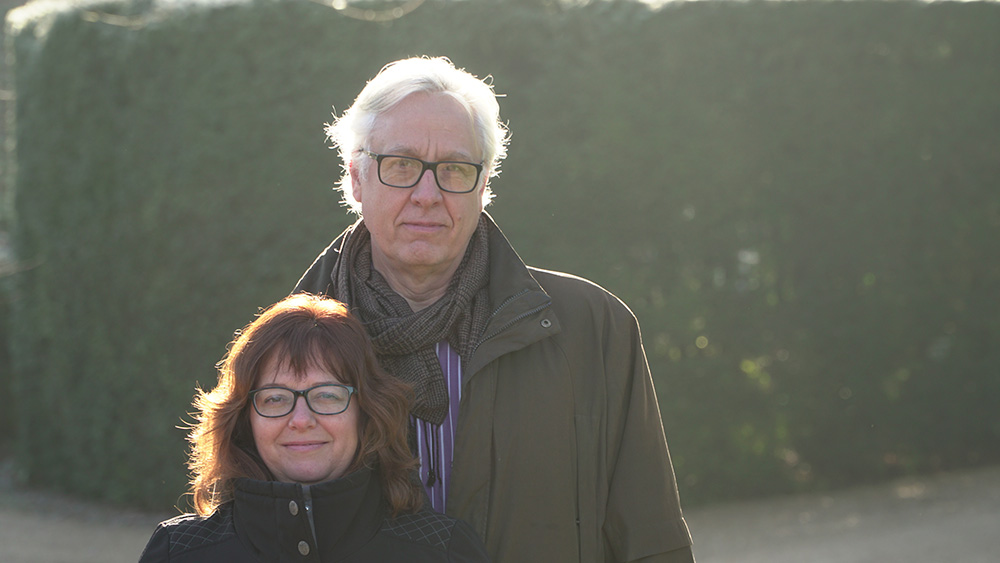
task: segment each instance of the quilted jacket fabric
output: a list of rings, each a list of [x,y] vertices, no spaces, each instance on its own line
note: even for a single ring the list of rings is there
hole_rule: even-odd
[[[482,542],[467,523],[427,510],[391,519],[387,517],[380,486],[367,469],[340,479],[313,486],[286,483],[237,480],[235,501],[223,505],[209,517],[187,514],[162,522],[153,534],[139,562],[303,562],[327,563],[336,561],[352,563],[385,562],[489,562]]]

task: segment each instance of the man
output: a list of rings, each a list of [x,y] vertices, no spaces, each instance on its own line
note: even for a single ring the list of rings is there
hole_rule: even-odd
[[[323,252],[298,282],[295,291],[325,293],[346,302],[365,324],[387,370],[414,386],[413,437],[421,462],[421,476],[434,508],[473,524],[496,562],[668,562],[693,560],[655,396],[635,318],[623,302],[581,277],[526,267],[484,209],[492,197],[488,179],[498,173],[508,139],[492,87],[442,58],[413,58],[388,64],[361,92],[353,105],[326,130],[346,164],[341,186],[345,202],[362,217]]]

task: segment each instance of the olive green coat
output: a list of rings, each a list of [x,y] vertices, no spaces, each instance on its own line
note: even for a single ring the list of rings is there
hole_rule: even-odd
[[[621,301],[598,286],[575,276],[526,267],[491,220],[490,247],[490,296],[493,313],[478,349],[463,365],[462,391],[447,514],[468,521],[484,540],[495,563],[559,562],[692,561],[689,532],[683,519],[656,398],[635,317]],[[326,294],[343,236],[321,253],[294,290]]]

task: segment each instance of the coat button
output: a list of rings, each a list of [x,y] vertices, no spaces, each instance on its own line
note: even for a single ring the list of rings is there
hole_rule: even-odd
[[[543,328],[550,328],[552,324],[552,323],[549,319],[545,318],[546,319],[542,319],[540,323]]]
[[[306,556],[309,554],[310,550],[309,544],[305,541],[300,541],[298,544],[298,550],[302,556]]]
[[[299,510],[298,507],[297,503],[293,500],[291,502],[290,500],[288,507],[289,511],[292,516],[296,516],[297,515]]]

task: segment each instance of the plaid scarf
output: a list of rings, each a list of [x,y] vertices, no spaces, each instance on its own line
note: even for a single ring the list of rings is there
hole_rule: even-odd
[[[341,250],[341,256],[331,276],[334,286],[334,297],[348,304],[367,329],[382,367],[414,388],[415,400],[411,413],[417,417],[437,425],[443,422],[449,408],[449,399],[442,370],[435,349],[436,343],[446,340],[466,363],[469,359],[483,333],[490,314],[488,291],[489,273],[488,230],[486,217],[482,215],[464,256],[443,297],[428,307],[414,313],[406,300],[390,288],[385,279],[372,266],[371,237],[363,221],[358,221],[346,235]]]

